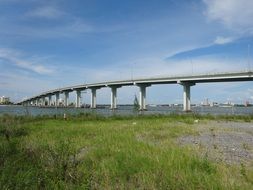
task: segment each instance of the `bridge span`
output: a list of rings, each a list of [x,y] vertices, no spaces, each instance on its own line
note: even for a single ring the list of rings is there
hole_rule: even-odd
[[[54,106],[58,107],[59,105],[60,94],[64,94],[64,106],[68,107],[69,103],[69,93],[74,91],[76,94],[76,99],[75,106],[80,107],[81,92],[90,89],[91,91],[91,108],[96,108],[96,91],[101,88],[108,87],[106,88],[111,88],[111,109],[117,109],[117,89],[123,86],[138,86],[140,90],[139,104],[140,110],[146,110],[146,88],[152,85],[163,84],[178,84],[183,86],[183,107],[184,111],[191,111],[190,94],[190,87],[199,83],[224,82],[253,81],[253,71],[245,71],[241,72],[217,73],[211,74],[190,75],[180,76],[159,77],[149,78],[133,79],[129,80],[113,81],[104,82],[87,84],[83,84],[79,85],[60,88],[48,91],[26,99],[19,103],[23,105],[28,106],[45,106],[46,100],[48,98],[48,106]],[[54,104],[51,97],[55,96],[55,102]]]

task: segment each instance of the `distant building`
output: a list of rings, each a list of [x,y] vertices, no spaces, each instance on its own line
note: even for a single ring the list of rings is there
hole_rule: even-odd
[[[205,99],[202,103],[201,101],[201,106],[210,106],[209,100],[207,99]]]
[[[252,106],[252,103],[251,105],[249,101],[246,101],[244,105],[246,107]]]
[[[211,102],[210,105],[212,107],[218,107],[219,105],[219,103],[217,102]]]
[[[235,104],[230,101],[227,102],[218,104],[220,105],[218,106],[221,107],[233,107],[234,105]]]
[[[8,97],[3,96],[1,97],[0,98],[0,104],[6,104],[10,103],[10,98]]]

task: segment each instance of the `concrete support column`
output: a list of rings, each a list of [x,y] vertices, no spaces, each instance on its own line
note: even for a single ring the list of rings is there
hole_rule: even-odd
[[[79,108],[80,106],[81,95],[81,91],[80,90],[76,90],[76,106],[75,104],[76,108]]]
[[[48,98],[48,106],[51,106],[52,104],[52,95],[49,95]]]
[[[67,107],[69,106],[69,92],[64,92],[64,106]]]
[[[96,88],[92,88],[91,91],[91,108],[95,109],[96,107],[96,91],[97,89]]]
[[[139,110],[146,110],[146,87],[148,87],[151,85],[144,84],[142,85],[138,85],[140,89],[140,95],[139,106]]]
[[[192,83],[189,83],[187,82],[185,83],[181,83],[183,86],[183,111],[189,112],[190,110],[191,112],[191,108],[190,93],[190,87],[196,84]]]
[[[140,86],[140,93],[139,108],[141,110],[146,110],[146,86]]]
[[[185,111],[189,111],[191,110],[191,106],[189,105],[191,105],[190,98],[190,86],[188,85],[184,85],[183,88],[184,89],[183,96],[183,110]]]
[[[117,109],[117,87],[111,87],[111,109]]]
[[[42,101],[41,105],[44,106],[46,105],[46,101],[45,97],[42,97],[41,100]]]
[[[60,93],[58,91],[55,95],[55,106],[58,107],[59,105]]]

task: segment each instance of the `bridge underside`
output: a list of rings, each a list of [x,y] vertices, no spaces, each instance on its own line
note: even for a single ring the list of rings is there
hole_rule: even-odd
[[[139,104],[140,110],[146,110],[146,88],[152,85],[165,84],[179,84],[183,86],[183,99],[184,111],[191,111],[190,92],[190,87],[198,83],[203,83],[226,82],[238,82],[253,81],[253,72],[241,72],[239,73],[230,73],[207,75],[185,76],[178,77],[156,78],[141,79],[121,81],[114,81],[110,82],[89,84],[67,87],[46,92],[39,95],[33,97],[21,102],[24,105],[31,106],[60,106],[60,94],[63,93],[64,95],[64,103],[61,105],[66,107],[69,106],[69,93],[75,91],[76,93],[76,98],[75,107],[81,107],[81,92],[90,88],[91,92],[91,108],[96,108],[96,91],[101,88],[107,87],[111,88],[111,109],[117,109],[117,89],[123,86],[132,86],[134,85],[139,87],[140,91]],[[52,101],[52,96],[55,96],[55,102]]]

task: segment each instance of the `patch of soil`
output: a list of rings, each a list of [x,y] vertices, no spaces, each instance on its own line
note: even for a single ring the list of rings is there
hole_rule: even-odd
[[[179,144],[184,145],[192,145],[200,151],[200,156],[206,156],[211,159],[217,161],[223,161],[229,164],[240,164],[242,163],[246,165],[253,164],[253,125],[249,124],[233,122],[229,123],[220,123],[216,122],[219,127],[219,131],[215,131],[214,129],[210,130],[207,123],[206,130],[201,129],[201,131],[198,136],[185,136],[178,138]],[[225,130],[229,128],[231,130]],[[223,128],[224,130],[220,130]]]

